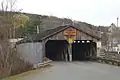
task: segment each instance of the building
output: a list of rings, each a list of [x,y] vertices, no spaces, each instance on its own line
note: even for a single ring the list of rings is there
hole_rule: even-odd
[[[111,25],[108,29],[108,43],[107,48],[108,46],[107,50],[109,51],[116,52],[120,51],[117,49],[119,49],[120,39],[120,35],[119,37],[120,33],[120,28],[115,26],[115,24],[111,24]]]

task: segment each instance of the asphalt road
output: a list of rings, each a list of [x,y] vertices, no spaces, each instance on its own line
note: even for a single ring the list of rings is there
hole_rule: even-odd
[[[21,80],[120,80],[120,67],[104,64],[97,63],[93,62],[70,62],[72,63],[66,62],[68,63],[64,62],[53,62],[53,66],[45,69],[41,71],[37,72],[37,74],[32,73],[34,74],[24,76]]]

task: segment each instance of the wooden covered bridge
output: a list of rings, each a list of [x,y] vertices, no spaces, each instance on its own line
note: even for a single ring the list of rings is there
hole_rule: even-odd
[[[66,61],[83,60],[88,60],[90,56],[95,57],[97,56],[97,52],[98,50],[97,46],[97,42],[100,41],[100,35],[96,34],[98,33],[93,34],[94,31],[90,31],[90,32],[86,30],[73,26],[69,25],[64,25],[66,26],[60,26],[56,28],[48,30],[47,30],[29,38],[25,39],[22,40],[17,43],[17,50],[18,52],[24,60],[28,61],[32,64],[41,63],[43,61],[44,57],[46,57],[52,60],[56,61],[60,60],[61,61]]]

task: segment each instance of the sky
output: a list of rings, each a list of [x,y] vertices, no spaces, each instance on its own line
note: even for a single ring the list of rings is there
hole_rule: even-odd
[[[98,25],[99,27],[99,25],[108,26],[112,23],[117,23],[117,17],[120,17],[120,0],[17,0],[17,9],[23,9],[22,12],[32,13],[36,14],[49,15],[56,16],[62,18],[71,18],[69,19],[80,21],[89,23],[94,25]]]

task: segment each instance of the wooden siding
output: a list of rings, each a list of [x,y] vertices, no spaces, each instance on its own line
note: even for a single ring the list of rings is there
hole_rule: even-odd
[[[85,33],[81,32],[78,30],[77,31],[77,35],[73,38],[76,40],[94,40],[92,41],[97,42],[97,39],[90,36]],[[65,32],[63,31],[55,35],[50,37],[48,40],[66,40],[66,39],[63,33]]]

